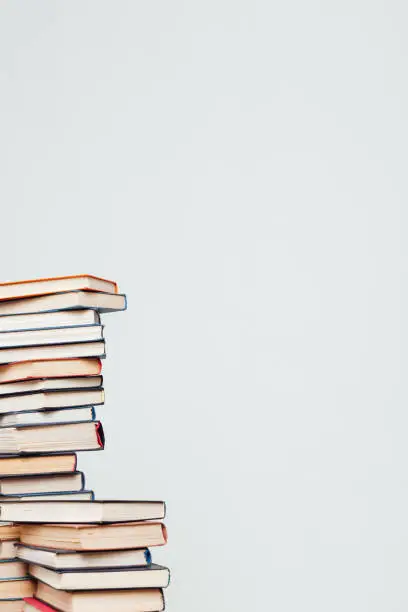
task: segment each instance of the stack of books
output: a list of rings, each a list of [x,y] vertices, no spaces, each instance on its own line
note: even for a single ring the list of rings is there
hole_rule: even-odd
[[[77,452],[104,449],[104,434],[101,422],[96,419],[95,407],[105,402],[100,360],[105,357],[105,344],[100,314],[126,309],[126,296],[120,294],[116,283],[88,275],[0,284],[0,610],[17,612],[34,610],[72,612],[111,610],[118,612],[158,612],[164,609],[163,589],[169,584],[169,569],[152,564],[150,547],[166,544],[165,502],[139,501],[96,501],[93,491],[86,488],[84,474],[77,469]]]

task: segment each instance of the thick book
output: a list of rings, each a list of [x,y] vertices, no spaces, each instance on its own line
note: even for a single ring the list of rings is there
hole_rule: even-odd
[[[136,567],[128,567],[94,570],[58,570],[46,568],[39,565],[29,564],[29,574],[36,579],[49,585],[56,589],[70,590],[74,591],[116,589],[166,588],[170,580],[170,573],[168,569],[162,566],[154,564],[144,568]],[[26,565],[22,562],[20,565],[25,571]]]
[[[161,519],[165,517],[165,503],[161,501],[132,501],[128,500],[114,501],[99,500],[94,502],[76,502],[58,501],[50,502],[0,503],[0,520],[13,522],[32,523],[115,523],[141,521]]]
[[[110,568],[133,567],[145,567],[150,565],[152,560],[150,552],[148,548],[125,550],[118,550],[91,552],[87,551],[79,552],[75,552],[49,549],[30,546],[13,542],[6,542],[3,544],[8,546],[9,552],[13,551],[9,558],[16,557],[28,563],[32,563],[53,569],[79,569],[84,570]]]
[[[40,425],[89,421],[95,420],[95,408],[89,407],[65,408],[55,410],[51,409],[36,411],[17,412],[12,414],[0,415],[0,428],[27,425]]]
[[[104,313],[125,310],[127,306],[125,295],[96,292],[78,291],[71,291],[36,297],[18,299],[0,302],[0,316],[9,315],[26,314],[48,312],[76,309],[93,309]]]
[[[28,577],[26,578],[16,578],[12,580],[8,581],[4,580],[0,581],[0,600],[5,599],[21,599],[25,597],[30,597],[34,595],[35,589],[35,581]],[[2,610],[2,603],[0,603],[0,610]]]
[[[27,577],[28,573],[29,573],[27,564],[21,560],[11,559],[2,559],[0,562],[0,580],[10,580],[18,578]]]
[[[23,297],[44,295],[67,291],[83,290],[110,293],[118,293],[118,287],[116,282],[105,279],[92,275],[85,274],[83,275],[76,275],[34,279],[19,281],[0,283],[0,300],[10,300]]]
[[[0,542],[11,541],[18,540],[20,536],[20,526],[9,523],[0,524]]]
[[[83,490],[81,491],[76,491],[53,493],[37,493],[17,495],[7,496],[0,496],[0,503],[9,502],[33,502],[56,501],[93,501],[95,496],[93,491],[89,490]]]
[[[0,332],[0,348],[19,348],[21,347],[77,343],[99,341],[103,339],[103,325],[87,325],[85,326],[79,326],[39,329],[23,331]]]
[[[6,414],[18,412],[48,410],[60,408],[67,408],[83,406],[92,406],[99,405],[104,403],[104,389],[80,389],[78,390],[48,391],[22,394],[15,396],[0,397],[0,414]]]
[[[0,384],[0,396],[4,396],[8,395],[12,396],[21,395],[27,393],[83,389],[100,389],[103,384],[103,376],[85,376],[53,378],[47,378],[31,379],[20,381]]]
[[[61,344],[38,346],[34,346],[14,348],[0,348],[0,364],[15,363],[29,361],[67,359],[71,359],[91,357],[105,358],[105,341],[96,341],[94,342],[85,342],[69,344]]]
[[[164,545],[167,541],[167,534],[165,526],[159,522],[137,522],[135,523],[125,523],[94,525],[86,524],[34,524],[26,523],[19,528],[19,536],[22,544],[41,548],[79,552],[86,551],[105,551],[126,550]]]
[[[81,310],[58,311],[49,313],[38,313],[4,316],[0,317],[0,332],[7,331],[29,330],[33,329],[59,327],[65,327],[83,325],[91,325],[100,324],[100,317],[98,312],[94,310],[81,309]]]
[[[13,559],[17,557],[18,549],[19,542],[17,540],[13,541],[12,539],[7,541],[0,541],[0,559],[2,560]]]
[[[83,472],[77,471],[73,472],[72,471],[65,473],[57,473],[34,475],[27,475],[16,477],[14,476],[0,477],[0,496],[7,495],[24,495],[36,493],[54,493],[80,491],[84,489],[85,477]]]
[[[116,590],[90,591],[80,591],[78,592],[58,590],[44,583],[40,582],[37,588],[36,597],[40,600],[56,608],[62,612],[89,612],[93,611],[108,612],[161,612],[164,608],[164,597],[161,589],[138,589]]]
[[[49,360],[40,360],[9,364],[0,366],[0,384],[5,383],[45,378],[65,378],[91,376],[100,375],[102,368],[102,364],[99,358],[53,359]]]
[[[77,463],[77,456],[73,453],[68,454],[54,455],[37,455],[29,456],[0,458],[0,477],[9,476],[14,476],[41,475],[45,473],[70,472],[76,471]]]
[[[52,425],[11,427],[0,428],[0,449],[3,456],[12,455],[43,453],[65,453],[69,451],[101,450],[104,446],[104,437],[102,425],[98,420],[94,422],[69,423]]]

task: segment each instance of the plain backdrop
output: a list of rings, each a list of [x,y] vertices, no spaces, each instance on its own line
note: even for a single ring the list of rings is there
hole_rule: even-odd
[[[173,585],[168,594],[168,612],[328,612],[403,612],[408,605],[407,303],[406,274],[408,98],[407,75],[407,5],[404,1],[354,0],[208,0],[204,1],[4,0],[0,5],[0,247],[2,280],[89,272],[117,280],[129,303],[127,313],[105,315],[108,355],[105,365],[106,405],[99,410],[107,436],[106,452],[84,454],[79,460],[99,498],[165,498],[168,503],[169,547],[155,552],[155,560],[172,566]]]

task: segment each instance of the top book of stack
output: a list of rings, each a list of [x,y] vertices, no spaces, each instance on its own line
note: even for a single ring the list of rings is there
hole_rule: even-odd
[[[18,282],[0,283],[0,316],[7,315],[24,315],[34,313],[45,313],[62,311],[74,309],[87,309],[102,312],[126,310],[126,296],[118,293],[118,285],[114,282],[90,275],[77,275],[73,276],[58,277]]]

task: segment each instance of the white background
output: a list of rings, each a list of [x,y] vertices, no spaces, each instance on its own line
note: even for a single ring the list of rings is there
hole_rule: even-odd
[[[80,457],[98,497],[167,499],[170,547],[159,551],[154,558],[171,566],[174,578],[169,595],[168,612],[403,612],[408,606],[408,506],[406,266],[407,152],[407,9],[404,1],[355,0],[309,1],[204,0],[199,1],[3,0],[0,6],[0,124],[1,276],[3,280],[86,272],[117,279],[129,300],[128,312],[105,317],[109,356],[104,367],[108,403],[100,410],[107,437],[106,451]]]

